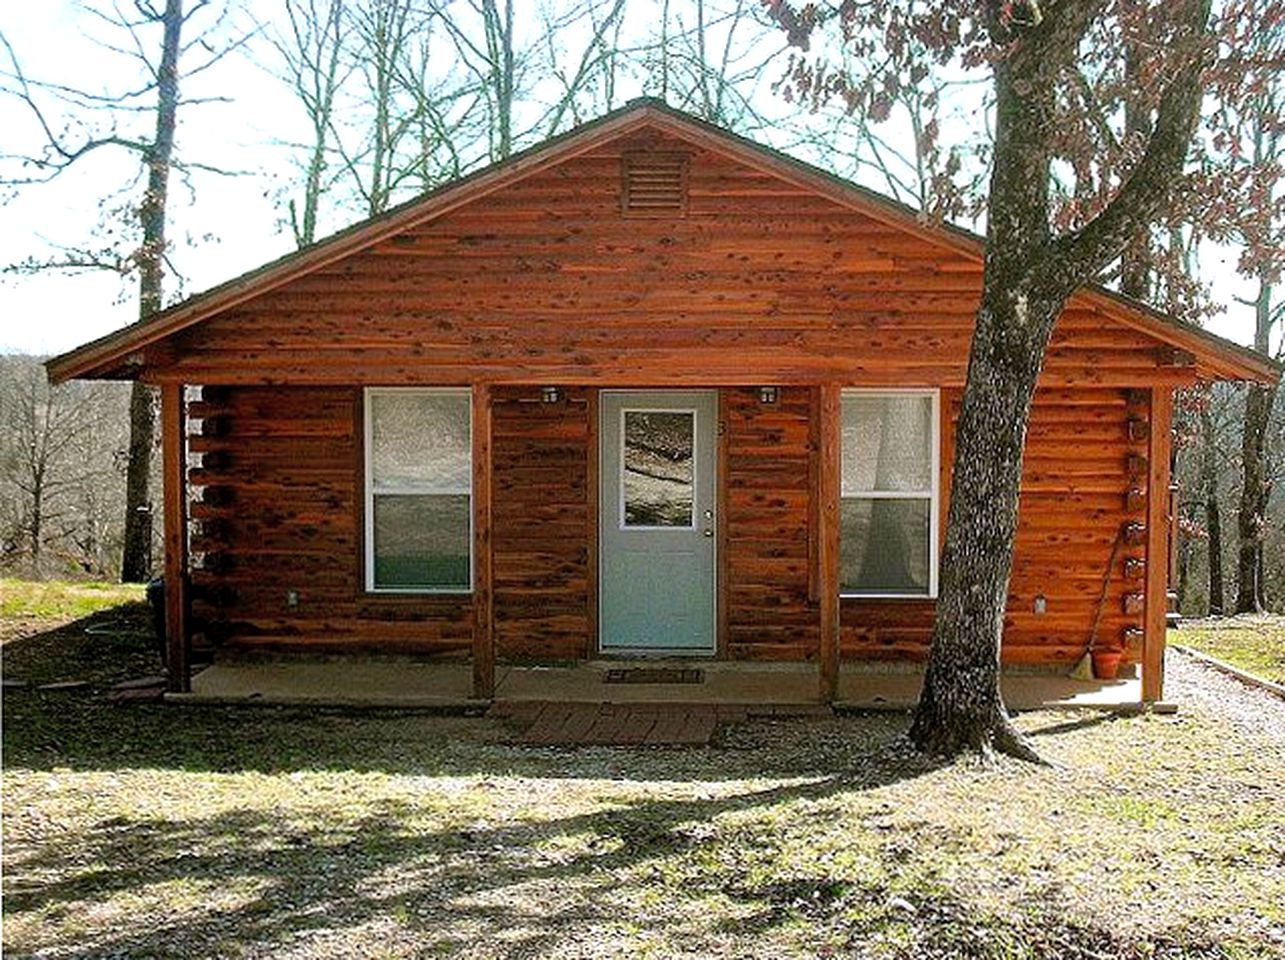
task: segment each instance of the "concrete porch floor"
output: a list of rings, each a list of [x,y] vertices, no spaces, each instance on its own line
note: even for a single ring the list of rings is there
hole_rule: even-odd
[[[761,706],[797,706],[818,703],[818,671],[814,664],[766,664],[739,662],[592,661],[566,666],[497,665],[495,703],[542,701],[573,703],[669,703]],[[191,694],[169,694],[166,699],[184,702],[248,703],[369,706],[448,709],[486,706],[489,702],[471,696],[472,669],[469,663],[357,660],[295,661],[232,661],[215,663],[193,677]],[[1111,710],[1137,708],[1141,697],[1141,682],[1133,676],[1111,681],[1082,681],[1050,674],[1008,674],[1002,679],[1005,700],[1010,709]],[[915,705],[922,681],[922,672],[851,663],[842,665],[835,707],[842,709],[901,710]],[[671,667],[703,670],[702,683],[606,683],[606,671],[624,667]]]

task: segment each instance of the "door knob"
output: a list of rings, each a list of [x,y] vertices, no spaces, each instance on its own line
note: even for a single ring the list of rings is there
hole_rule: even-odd
[[[705,528],[703,531],[703,536],[709,538],[713,538],[713,531],[709,528]]]

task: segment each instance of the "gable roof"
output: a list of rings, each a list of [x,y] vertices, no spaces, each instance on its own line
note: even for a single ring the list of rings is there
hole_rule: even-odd
[[[659,100],[643,97],[605,115],[391,209],[190,298],[156,314],[46,361],[48,378],[55,383],[78,377],[104,376],[128,364],[131,355],[205,319],[406,230],[642,128],[650,128],[729,157],[753,169],[807,189],[880,222],[967,257],[982,260],[986,241],[979,235],[950,224],[926,225],[914,208],[671,107]],[[1213,373],[1226,379],[1276,382],[1283,367],[1256,352],[1099,285],[1086,285],[1074,295],[1117,321],[1195,355]]]

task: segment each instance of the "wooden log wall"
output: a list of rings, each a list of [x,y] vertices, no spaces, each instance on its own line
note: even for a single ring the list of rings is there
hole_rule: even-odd
[[[589,390],[572,390],[556,403],[541,403],[538,388],[497,388],[493,398],[493,535],[496,644],[498,657],[505,660],[586,658],[597,644],[591,636],[590,541],[594,528],[590,502],[589,451],[591,432]]]
[[[229,309],[174,338],[174,357],[153,378],[199,383],[258,382],[470,384],[476,380],[621,386],[839,382],[904,385],[959,385],[963,380],[983,265],[715,153],[660,138],[651,147],[691,154],[685,215],[632,220],[621,215],[621,157],[634,143],[620,142],[563,163]],[[1087,303],[1073,303],[1054,334],[1042,379],[1045,385],[1144,385],[1158,379],[1191,380],[1196,371],[1172,366],[1151,338],[1106,318]]]
[[[727,652],[730,659],[814,660],[819,652],[819,605],[810,593],[815,534],[810,502],[813,474],[813,427],[816,391],[806,388],[780,388],[777,404],[761,404],[757,389],[735,388],[723,392],[722,404],[726,442],[726,500]]]
[[[361,391],[352,387],[204,388],[203,400],[189,405],[189,415],[202,421],[189,446],[203,461],[189,476],[200,497],[191,507],[195,628],[210,645],[249,650],[434,654],[467,657],[474,625],[470,596],[425,597],[363,594]]]
[[[206,420],[191,449],[212,454],[191,478],[205,493],[193,506],[195,618],[209,638],[257,648],[382,650],[467,656],[474,622],[469,597],[372,597],[363,593],[360,384],[493,385],[494,631],[501,658],[585,656],[594,650],[594,386],[723,386],[726,422],[723,651],[732,658],[809,659],[818,655],[817,519],[806,491],[816,483],[815,393],[821,383],[958,388],[963,382],[982,265],[724,157],[661,138],[648,147],[690,153],[685,216],[625,219],[620,211],[621,159],[636,141],[602,147],[260,295],[174,337],[172,361],[148,375],[155,381],[220,385],[191,414]],[[1146,522],[1147,406],[1130,400],[1128,387],[1189,382],[1196,373],[1151,339],[1074,300],[1056,327],[1031,425],[1016,564],[1006,626],[1005,658],[1014,663],[1071,663],[1084,649],[1108,565],[1112,569],[1099,628],[1102,643],[1138,645],[1145,539],[1110,552],[1124,524]],[[924,656],[933,614],[932,602],[844,600],[839,649],[848,658],[914,659]],[[540,408],[529,384],[570,385],[570,400]],[[769,411],[745,384],[782,384],[781,402]]]
[[[199,638],[238,649],[467,656],[473,624],[470,597],[378,596],[365,594],[362,567],[361,391],[351,388],[205,388],[206,398],[189,405],[198,430],[189,443],[203,462],[191,471],[194,616]],[[1071,664],[1084,650],[1100,603],[1099,644],[1126,648],[1129,660],[1139,659],[1143,608],[1129,605],[1144,592],[1148,411],[1145,391],[1041,390],[1033,411],[1004,649],[1006,663]],[[592,390],[572,389],[556,404],[539,403],[537,388],[497,388],[492,407],[494,624],[498,657],[508,661],[585,658],[596,650],[593,609]],[[816,473],[816,390],[782,387],[777,404],[761,404],[756,387],[727,389],[722,396],[725,443],[726,656],[732,659],[815,660],[819,651],[818,532],[810,491]],[[932,601],[844,599],[841,605],[841,653],[845,659],[919,660],[925,657],[934,614]],[[1045,613],[1034,613],[1035,597],[1044,596]]]

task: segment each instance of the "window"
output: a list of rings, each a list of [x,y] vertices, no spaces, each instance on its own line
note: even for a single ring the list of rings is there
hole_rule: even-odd
[[[935,597],[937,588],[938,470],[938,396],[936,391],[891,390],[883,391],[845,391],[842,400],[842,427],[840,537],[840,588],[843,595],[890,597]]]
[[[471,396],[468,390],[371,388],[365,394],[365,455],[366,489],[365,516],[366,588],[378,592],[466,592],[472,589],[472,469]]]
[[[693,507],[695,476],[695,411],[626,409],[621,412],[622,419],[621,494],[621,529],[695,529],[695,520]]]

